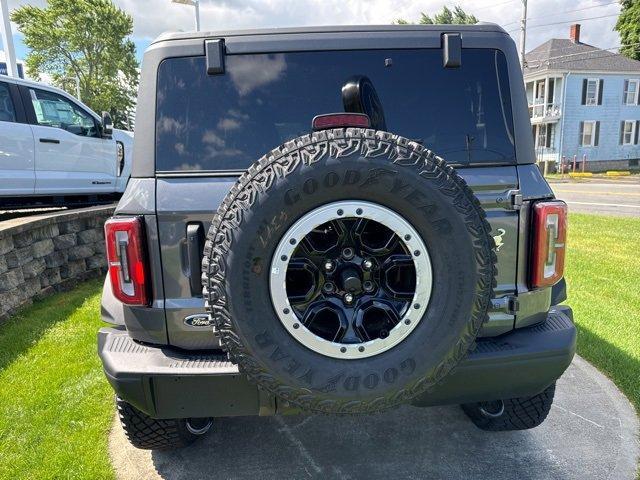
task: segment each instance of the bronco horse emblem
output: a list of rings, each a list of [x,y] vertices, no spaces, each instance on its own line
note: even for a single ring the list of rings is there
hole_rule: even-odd
[[[496,248],[496,251],[499,251],[502,246],[504,245],[503,238],[503,237],[506,233],[507,232],[503,229],[501,228],[497,230],[498,235],[493,236]]]

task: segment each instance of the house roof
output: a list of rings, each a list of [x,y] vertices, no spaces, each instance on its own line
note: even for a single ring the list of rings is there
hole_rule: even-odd
[[[640,72],[640,62],[626,57],[622,55],[579,42],[574,42],[569,39],[551,39],[532,50],[525,55],[525,67],[524,72],[525,76],[549,70],[561,71]]]

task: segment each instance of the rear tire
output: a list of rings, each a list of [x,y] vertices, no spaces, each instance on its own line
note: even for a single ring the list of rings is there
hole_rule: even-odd
[[[121,424],[130,443],[137,448],[151,450],[166,450],[184,447],[192,443],[199,437],[203,435],[208,431],[211,424],[210,419],[155,419],[147,415],[116,396],[116,404]]]
[[[462,409],[477,427],[486,431],[508,431],[529,429],[539,426],[546,418],[550,410],[554,398],[555,388],[555,383],[536,396],[523,397],[487,402],[481,402],[461,405]]]

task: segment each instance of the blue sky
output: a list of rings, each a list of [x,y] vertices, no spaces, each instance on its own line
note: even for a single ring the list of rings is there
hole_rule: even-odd
[[[467,12],[475,14],[480,20],[501,24],[518,41],[518,31],[522,0],[421,0],[201,0],[201,21],[203,30],[224,30],[238,28],[278,27],[291,26],[357,24],[388,24],[398,18],[417,21],[422,11],[431,14],[440,10],[442,6],[460,4]],[[616,2],[609,0],[538,0],[529,3],[527,51],[551,38],[567,38],[570,23],[577,21],[582,24],[582,41],[603,48],[619,46],[619,37],[613,29],[620,6]],[[136,44],[139,60],[151,40],[163,32],[171,30],[189,30],[193,28],[193,8],[185,5],[174,4],[169,0],[113,0],[118,6],[132,15],[134,22],[133,40]],[[28,52],[14,26],[14,35],[17,56],[23,59]],[[47,0],[9,0],[9,9],[28,4],[43,6]]]

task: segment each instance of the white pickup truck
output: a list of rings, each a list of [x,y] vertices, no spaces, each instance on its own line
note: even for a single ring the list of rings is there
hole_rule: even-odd
[[[16,78],[0,75],[0,208],[34,205],[64,205],[84,203],[95,203],[112,200],[124,191],[130,174],[133,136],[130,132],[113,129],[110,115],[106,113],[101,117],[72,96],[57,88]]]

